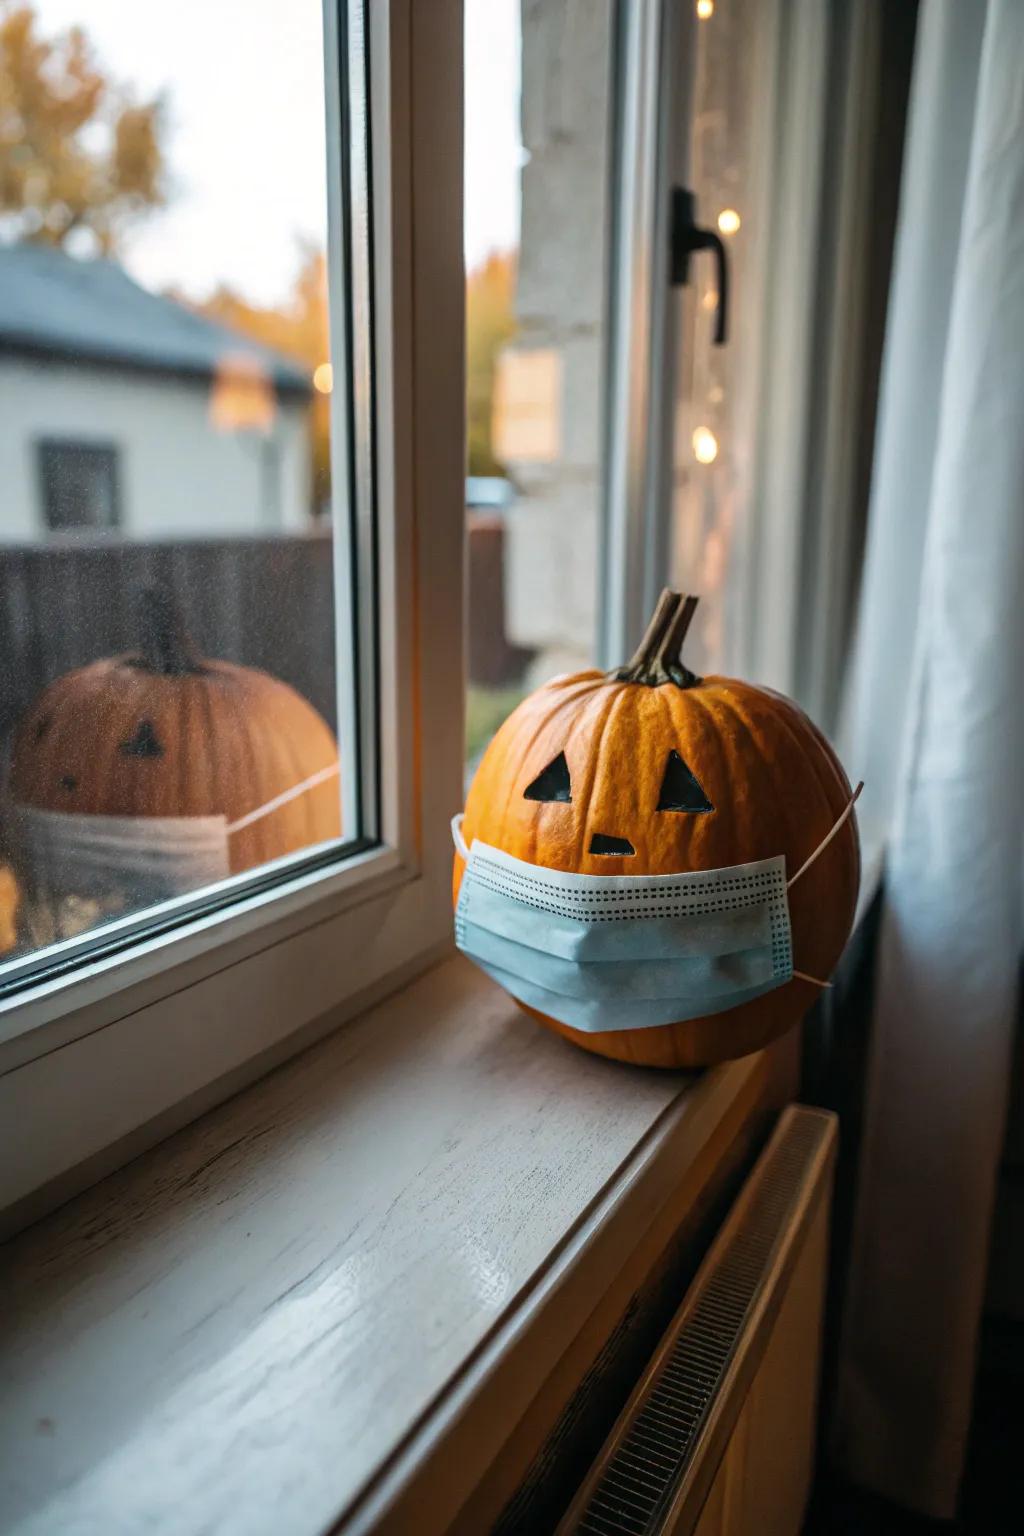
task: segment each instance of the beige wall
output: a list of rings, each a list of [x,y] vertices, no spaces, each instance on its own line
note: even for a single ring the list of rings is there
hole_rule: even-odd
[[[537,670],[547,673],[590,658],[594,639],[600,483],[601,426],[612,10],[610,0],[522,0],[522,134],[528,158],[522,173],[522,225],[517,308],[517,350],[553,349],[560,358],[559,452],[552,463],[510,463],[520,496],[509,519],[507,586],[510,640],[541,649]]]

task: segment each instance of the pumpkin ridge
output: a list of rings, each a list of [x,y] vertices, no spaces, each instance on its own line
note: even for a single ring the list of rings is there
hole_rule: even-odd
[[[246,814],[259,806],[257,762],[251,735],[247,727],[247,716],[241,678],[231,677],[223,694],[225,707],[234,720],[232,735],[239,748],[236,764],[237,777],[234,781],[241,788],[248,791],[237,815]],[[258,821],[251,827],[247,827],[242,835],[247,838],[251,835],[256,846],[256,855],[238,867],[245,867],[264,862],[262,827]],[[229,838],[229,866],[234,870],[236,866],[235,851]],[[224,812],[229,822],[237,817],[225,805]]]
[[[722,714],[732,721],[734,727],[744,740],[747,761],[763,762],[767,770],[768,765],[762,754],[752,723],[740,709],[733,693],[720,686],[713,695],[715,705],[720,707]],[[741,862],[755,860],[757,844],[752,823],[756,816],[756,807],[752,796],[737,796],[735,779],[730,776],[730,803],[734,816],[734,826],[737,844],[747,850],[746,856]],[[708,708],[715,728],[720,729],[709,699],[704,701]],[[769,771],[765,774],[770,782],[774,782],[774,774]],[[742,823],[736,812],[742,812]]]
[[[597,774],[596,757],[585,765],[584,783],[579,802],[585,807],[584,814],[576,817],[573,851],[574,868],[578,868],[586,850],[586,827]],[[601,697],[606,685],[602,682],[594,701],[599,705],[599,713],[595,725],[595,738],[599,744],[603,739],[611,714],[621,690],[611,686],[607,697]],[[583,725],[582,719],[575,724]]]
[[[778,710],[777,705],[772,709],[771,718],[773,726],[781,730],[804,774],[806,783],[813,782],[818,790],[819,802],[807,817],[785,814],[783,837],[788,849],[795,845],[802,850],[791,868],[787,852],[786,873],[788,879],[836,819],[837,814],[822,783],[812,756],[807,750],[789,716],[789,710]],[[814,974],[826,974],[834,966],[836,954],[825,964],[820,952],[817,959],[805,952],[807,942],[816,950],[818,943],[816,932],[805,928],[804,905],[813,900],[810,889],[800,888],[790,902],[794,963],[797,967],[808,966]],[[816,814],[823,817],[821,834],[815,835],[811,820]],[[733,699],[731,703],[734,710],[744,720],[750,718],[743,713],[741,702]],[[852,918],[852,894],[847,902],[848,916]],[[783,795],[780,803],[788,808],[787,798]],[[776,780],[785,786],[785,778]]]
[[[674,689],[673,693],[664,688],[656,691],[667,717],[670,738],[677,748],[686,746],[686,732],[683,727],[686,711],[695,708],[703,717],[707,738],[711,742],[715,755],[715,779],[727,786],[730,777],[711,713],[703,696],[701,685],[686,690]],[[684,870],[699,867],[695,852],[714,826],[705,815],[684,817],[684,819],[671,818],[687,832],[685,855],[679,858]],[[720,792],[715,795],[713,803],[716,811],[722,797]],[[704,775],[699,781],[708,795]],[[685,760],[692,767],[690,751]],[[653,815],[673,813],[659,813],[655,808]]]
[[[654,690],[654,695],[658,702],[659,712],[664,717],[666,736],[667,740],[679,746],[679,734],[674,713],[668,697],[661,687]],[[686,838],[686,862],[692,865],[691,850],[690,846],[692,839]],[[647,809],[647,817],[651,818],[660,814],[655,807]],[[677,825],[677,830],[685,832],[690,829],[680,821]],[[648,866],[650,862],[650,851],[645,849],[645,856]],[[659,761],[658,772],[664,774],[663,762]],[[661,753],[658,758],[663,759],[665,754]],[[684,690],[688,694],[694,690]]]
[[[809,766],[821,788],[829,812],[830,826],[846,808],[852,791],[850,785],[841,781],[830,749],[826,741],[827,753],[822,753],[835,777],[838,800],[834,803],[820,773],[816,755],[809,751],[799,740],[792,715],[795,707],[787,698],[781,702],[788,707],[778,712],[788,732],[797,743],[805,762]],[[855,873],[848,896],[851,920],[860,881],[859,840],[851,818],[839,839],[852,838],[855,850]],[[808,719],[810,743],[819,747],[820,753],[822,745],[818,740],[820,734]],[[817,841],[808,847],[806,858],[814,851]],[[796,867],[804,862],[801,858]]]
[[[542,805],[538,807],[538,815],[530,821],[527,862],[536,863],[542,821],[547,811],[547,806]],[[594,679],[573,692],[571,699],[563,702],[578,706],[581,700],[587,700],[588,696],[598,695],[602,684],[602,679]],[[574,733],[579,727],[581,715],[585,714],[586,706],[571,718],[562,748],[568,764],[568,748]],[[573,821],[574,829],[578,822],[578,812],[577,807],[581,799],[580,792],[574,787],[572,793]],[[552,714],[546,717],[546,724],[556,717],[556,712],[552,710]],[[531,750],[537,738],[535,736],[531,742]],[[525,757],[520,772],[525,766]],[[516,784],[520,781],[517,775]]]
[[[191,710],[190,690],[189,685],[191,677],[187,675],[181,678],[182,685],[177,691],[177,740],[179,744],[177,768],[177,805],[182,806],[189,804],[189,769],[191,764],[190,739],[188,726]],[[195,812],[195,805],[190,808]]]
[[[103,718],[98,732],[94,729],[92,735],[92,749],[96,754],[98,763],[105,771],[105,783],[96,785],[88,811],[95,812],[96,803],[110,807],[112,814],[130,817],[145,814],[137,799],[140,775],[127,770],[125,761],[112,753],[104,754],[98,751],[98,739],[108,738],[118,743],[129,738],[138,723],[146,694],[146,682],[154,682],[152,676],[141,671],[126,680],[122,671],[116,680],[126,683],[116,692],[108,686],[100,696]],[[160,806],[157,814],[164,815],[164,808]]]
[[[818,788],[830,825],[840,812],[833,808],[831,799],[818,772],[817,766],[788,716],[788,711],[779,709],[776,704],[772,717],[774,723],[780,723],[797,756],[804,762]],[[796,867],[811,853],[818,839],[807,845],[807,854],[800,858]],[[806,819],[794,829],[799,836],[807,824]],[[750,729],[755,730],[754,722],[750,721]],[[787,871],[787,875],[793,871]]]
[[[280,745],[285,763],[288,780],[283,789],[292,788],[300,782],[305,775],[297,759],[295,739],[290,732],[282,732],[277,739]],[[309,795],[299,797],[281,807],[278,814],[284,813],[291,819],[302,819],[304,835],[308,831]]]
[[[201,721],[199,729],[201,741],[205,749],[201,754],[205,771],[202,802],[209,808],[210,813],[216,813],[214,789],[214,766],[212,762],[212,743],[217,740],[213,712],[213,687],[205,687],[198,690],[201,709]],[[210,669],[210,677],[216,676],[214,669]]]
[[[612,725],[619,708],[624,707],[630,696],[630,689],[633,685],[623,684],[613,696],[607,712],[603,718],[594,756],[594,766],[590,781],[585,811],[580,844],[581,856],[585,856],[589,843],[591,812],[594,796],[593,790],[599,779],[603,768],[607,749],[606,745],[612,734]]]
[[[589,689],[586,684],[566,698],[559,699],[550,712],[545,712],[530,735],[523,749],[516,754],[514,774],[508,776],[508,788],[499,824],[504,829],[509,819],[509,813],[512,802],[526,768],[527,760],[540,736],[565,711],[572,707]],[[591,685],[595,688],[600,685],[598,679]]]
[[[691,705],[702,716],[707,740],[714,757],[714,772],[699,779],[707,796],[707,778],[721,786],[713,802],[714,808],[710,814],[694,818],[692,834],[688,851],[691,865],[695,863],[695,852],[699,857],[701,867],[705,863],[703,845],[705,841],[713,840],[718,826],[717,815],[724,799],[731,804],[733,790],[732,775],[727,753],[723,745],[706,686],[702,685],[684,692],[667,695],[667,701],[677,740],[686,738],[678,715]]]

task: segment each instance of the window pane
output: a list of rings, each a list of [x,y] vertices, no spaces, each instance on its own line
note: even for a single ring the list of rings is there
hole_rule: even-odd
[[[357,738],[351,676],[351,594],[335,582],[335,569],[352,569],[348,484],[331,455],[332,416],[348,391],[334,391],[327,302],[342,221],[328,187],[327,140],[343,138],[324,42],[321,0],[254,0],[242,10],[228,0],[186,0],[162,9],[124,0],[39,0],[0,13],[0,465],[0,746],[3,768],[0,869],[0,984],[49,959],[48,948],[188,894],[221,901],[267,864],[292,873],[298,858],[333,859],[362,833],[353,792]]]
[[[762,330],[764,265],[768,259],[757,194],[769,184],[773,69],[769,54],[778,22],[773,11],[752,0],[720,0],[705,13],[699,11],[692,144],[693,183],[701,222],[715,228],[726,245],[730,277],[728,345],[713,345],[718,294],[713,263],[704,256],[693,261],[693,281],[684,291],[684,318],[679,347],[680,396],[676,436],[677,466],[674,571],[677,584],[702,596],[687,643],[696,670],[750,673],[755,661],[747,653],[743,628],[742,560],[752,554],[752,485],[757,449],[758,342]]]
[[[466,190],[469,602],[469,694],[467,702],[467,758],[471,765],[503,717],[526,691],[553,675],[593,664],[601,476],[607,201],[613,7],[604,0],[579,8],[568,0],[468,0],[466,8]]]

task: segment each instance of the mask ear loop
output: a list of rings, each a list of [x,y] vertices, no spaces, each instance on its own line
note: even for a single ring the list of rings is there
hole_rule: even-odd
[[[463,813],[459,813],[451,818],[451,828],[453,840],[457,852],[464,861],[468,861],[470,854],[461,831],[463,817]]]
[[[305,794],[313,788],[339,775],[340,765],[336,762],[320,770],[229,824],[226,828],[227,835],[232,835],[278,809],[285,804]]]
[[[794,875],[787,882],[787,893],[804,874],[815,862],[835,837],[852,814],[855,805],[864,787],[863,781],[859,781],[846,807],[829,832]],[[834,984],[830,981],[824,981],[794,969],[792,973],[793,978],[802,980],[824,989],[830,989]]]

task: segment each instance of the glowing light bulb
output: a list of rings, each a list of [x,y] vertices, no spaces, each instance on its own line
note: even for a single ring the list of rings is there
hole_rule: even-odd
[[[712,464],[717,457],[719,449],[718,440],[709,427],[703,425],[696,428],[692,435],[692,442],[694,454],[698,462],[705,464]]]
[[[313,373],[313,384],[317,392],[326,395],[331,393],[333,386],[333,367],[328,361],[317,365]]]
[[[698,18],[702,20],[710,19],[714,12],[714,0],[696,0],[696,13]]]
[[[741,219],[739,214],[735,209],[726,208],[719,213],[717,221],[720,232],[728,237],[734,234],[741,228]]]

